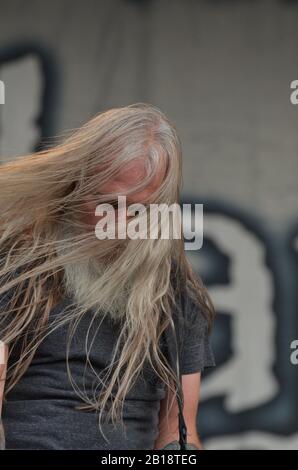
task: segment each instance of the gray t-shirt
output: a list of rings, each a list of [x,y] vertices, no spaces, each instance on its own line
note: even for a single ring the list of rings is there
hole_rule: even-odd
[[[103,422],[102,427],[107,443],[98,428],[98,415],[93,411],[77,410],[75,406],[82,404],[69,381],[66,364],[66,349],[68,326],[64,325],[49,334],[39,346],[29,367],[23,376],[9,393],[3,407],[3,418],[6,440],[6,449],[80,449],[107,450],[153,449],[158,432],[160,402],[165,396],[165,386],[147,363],[136,383],[126,397],[123,410],[123,418],[124,428]],[[214,358],[207,330],[207,321],[200,311],[196,308],[190,299],[186,299],[184,315],[186,321],[182,330],[183,345],[181,351],[181,374],[189,374],[201,371],[206,367],[215,365]],[[95,386],[94,377],[89,368],[85,369],[85,337],[93,315],[87,313],[80,322],[70,348],[69,362],[73,378],[80,388],[85,387],[89,396],[93,396]],[[111,321],[107,315],[99,326],[97,320],[91,324],[90,339],[97,335],[90,353],[91,363],[98,373],[110,363],[113,348],[118,337],[120,325]],[[71,300],[67,297],[54,308],[49,316],[52,320],[58,315],[62,315],[65,308]],[[9,359],[9,366],[17,357],[17,346]],[[85,375],[85,382],[81,379]]]

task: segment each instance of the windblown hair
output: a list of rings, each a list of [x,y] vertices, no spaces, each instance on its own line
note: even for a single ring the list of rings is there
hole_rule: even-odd
[[[154,193],[152,202],[172,204],[179,202],[181,183],[181,145],[174,125],[158,108],[145,103],[137,103],[128,106],[110,109],[100,113],[80,128],[73,130],[61,143],[33,154],[18,157],[0,167],[0,297],[6,293],[9,300],[1,312],[0,321],[1,339],[8,344],[11,352],[17,342],[22,344],[19,360],[8,369],[5,393],[12,389],[27,369],[40,343],[52,330],[69,322],[68,352],[71,340],[82,316],[89,310],[94,311],[94,318],[107,312],[116,320],[121,320],[122,326],[110,366],[106,370],[96,397],[88,397],[73,381],[68,363],[69,377],[74,388],[82,400],[82,408],[99,410],[100,423],[103,410],[107,410],[107,417],[116,423],[121,417],[124,399],[136,380],[147,360],[164,383],[171,388],[175,378],[159,346],[161,335],[169,325],[173,327],[172,311],[177,304],[178,293],[185,289],[193,298],[211,325],[213,316],[212,303],[201,280],[193,271],[185,255],[183,239],[110,240],[100,241],[94,235],[94,228],[81,221],[86,201],[91,200],[97,204],[115,199],[119,194],[100,194],[99,188],[109,180],[128,162],[141,157],[147,160],[148,176],[137,186],[131,188],[131,192],[144,188],[154,175],[160,159],[166,159],[166,175],[159,189]],[[64,273],[73,266],[79,266],[94,259],[106,264],[102,273],[83,289],[86,294],[81,305],[74,301],[58,319],[49,326],[50,312],[61,300],[67,291]],[[90,345],[93,339],[86,338],[86,364],[90,364]],[[127,299],[119,308],[119,298]],[[173,273],[177,283],[171,282]]]

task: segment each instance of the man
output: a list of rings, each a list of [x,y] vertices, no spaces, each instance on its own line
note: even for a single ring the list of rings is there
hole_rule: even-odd
[[[184,252],[183,238],[130,239],[119,235],[123,230],[120,222],[115,222],[117,236],[100,240],[94,233],[103,216],[97,209],[104,203],[120,212],[115,202],[120,195],[125,196],[128,204],[178,203],[181,183],[181,146],[174,126],[158,108],[140,102],[127,107],[111,109],[96,116],[56,147],[39,153],[18,158],[0,168],[0,258],[1,338],[9,348],[3,417],[7,448],[59,449],[160,449],[178,439],[178,410],[175,398],[175,375],[168,361],[164,335],[177,317],[181,339],[180,369],[184,399],[184,416],[188,432],[187,441],[201,449],[196,423],[201,372],[205,368],[215,364],[208,336],[213,314],[212,304],[202,283],[194,274]],[[125,221],[135,221],[136,217],[127,211]]]

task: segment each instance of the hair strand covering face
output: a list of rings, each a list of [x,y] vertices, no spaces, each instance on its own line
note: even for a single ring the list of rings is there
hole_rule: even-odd
[[[100,187],[112,178],[126,164],[136,158],[145,158],[148,165],[148,177],[138,185],[131,188],[131,192],[144,188],[150,180],[162,158],[166,166],[165,178],[153,197],[152,202],[171,204],[179,201],[181,181],[181,146],[175,127],[157,107],[144,103],[138,103],[101,112],[54,147],[31,154],[18,157],[0,167],[0,296],[9,291],[8,301],[0,316],[1,339],[7,343],[12,351],[17,341],[21,343],[21,353],[17,362],[9,367],[5,394],[16,384],[28,367],[38,346],[48,334],[63,324],[70,324],[67,346],[67,362],[70,381],[82,401],[82,407],[98,410],[100,424],[104,416],[115,423],[121,421],[124,400],[147,360],[166,385],[172,388],[174,378],[159,347],[159,341],[164,330],[173,323],[172,314],[180,291],[187,289],[212,325],[213,307],[202,281],[194,273],[185,255],[183,239],[108,240],[100,241],[94,236],[94,228],[82,222],[86,198],[99,204],[120,194],[100,195]],[[93,319],[99,316],[109,315],[113,320],[121,322],[121,330],[110,365],[99,378],[90,360],[90,351],[94,341],[88,329],[86,340],[86,366],[90,367],[98,381],[97,393],[90,397],[73,380],[68,358],[71,341],[82,317],[89,310],[94,312]],[[74,299],[59,318],[49,323],[51,309],[68,293]],[[171,274],[177,280],[173,285]]]

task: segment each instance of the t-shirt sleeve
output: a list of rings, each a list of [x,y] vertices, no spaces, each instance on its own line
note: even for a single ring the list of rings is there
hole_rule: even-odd
[[[202,371],[206,368],[215,366],[216,364],[208,330],[208,321],[197,304],[188,296],[186,296],[184,302],[184,320],[182,330],[183,330],[182,335],[183,338],[181,351],[180,368],[181,375],[194,373]]]

